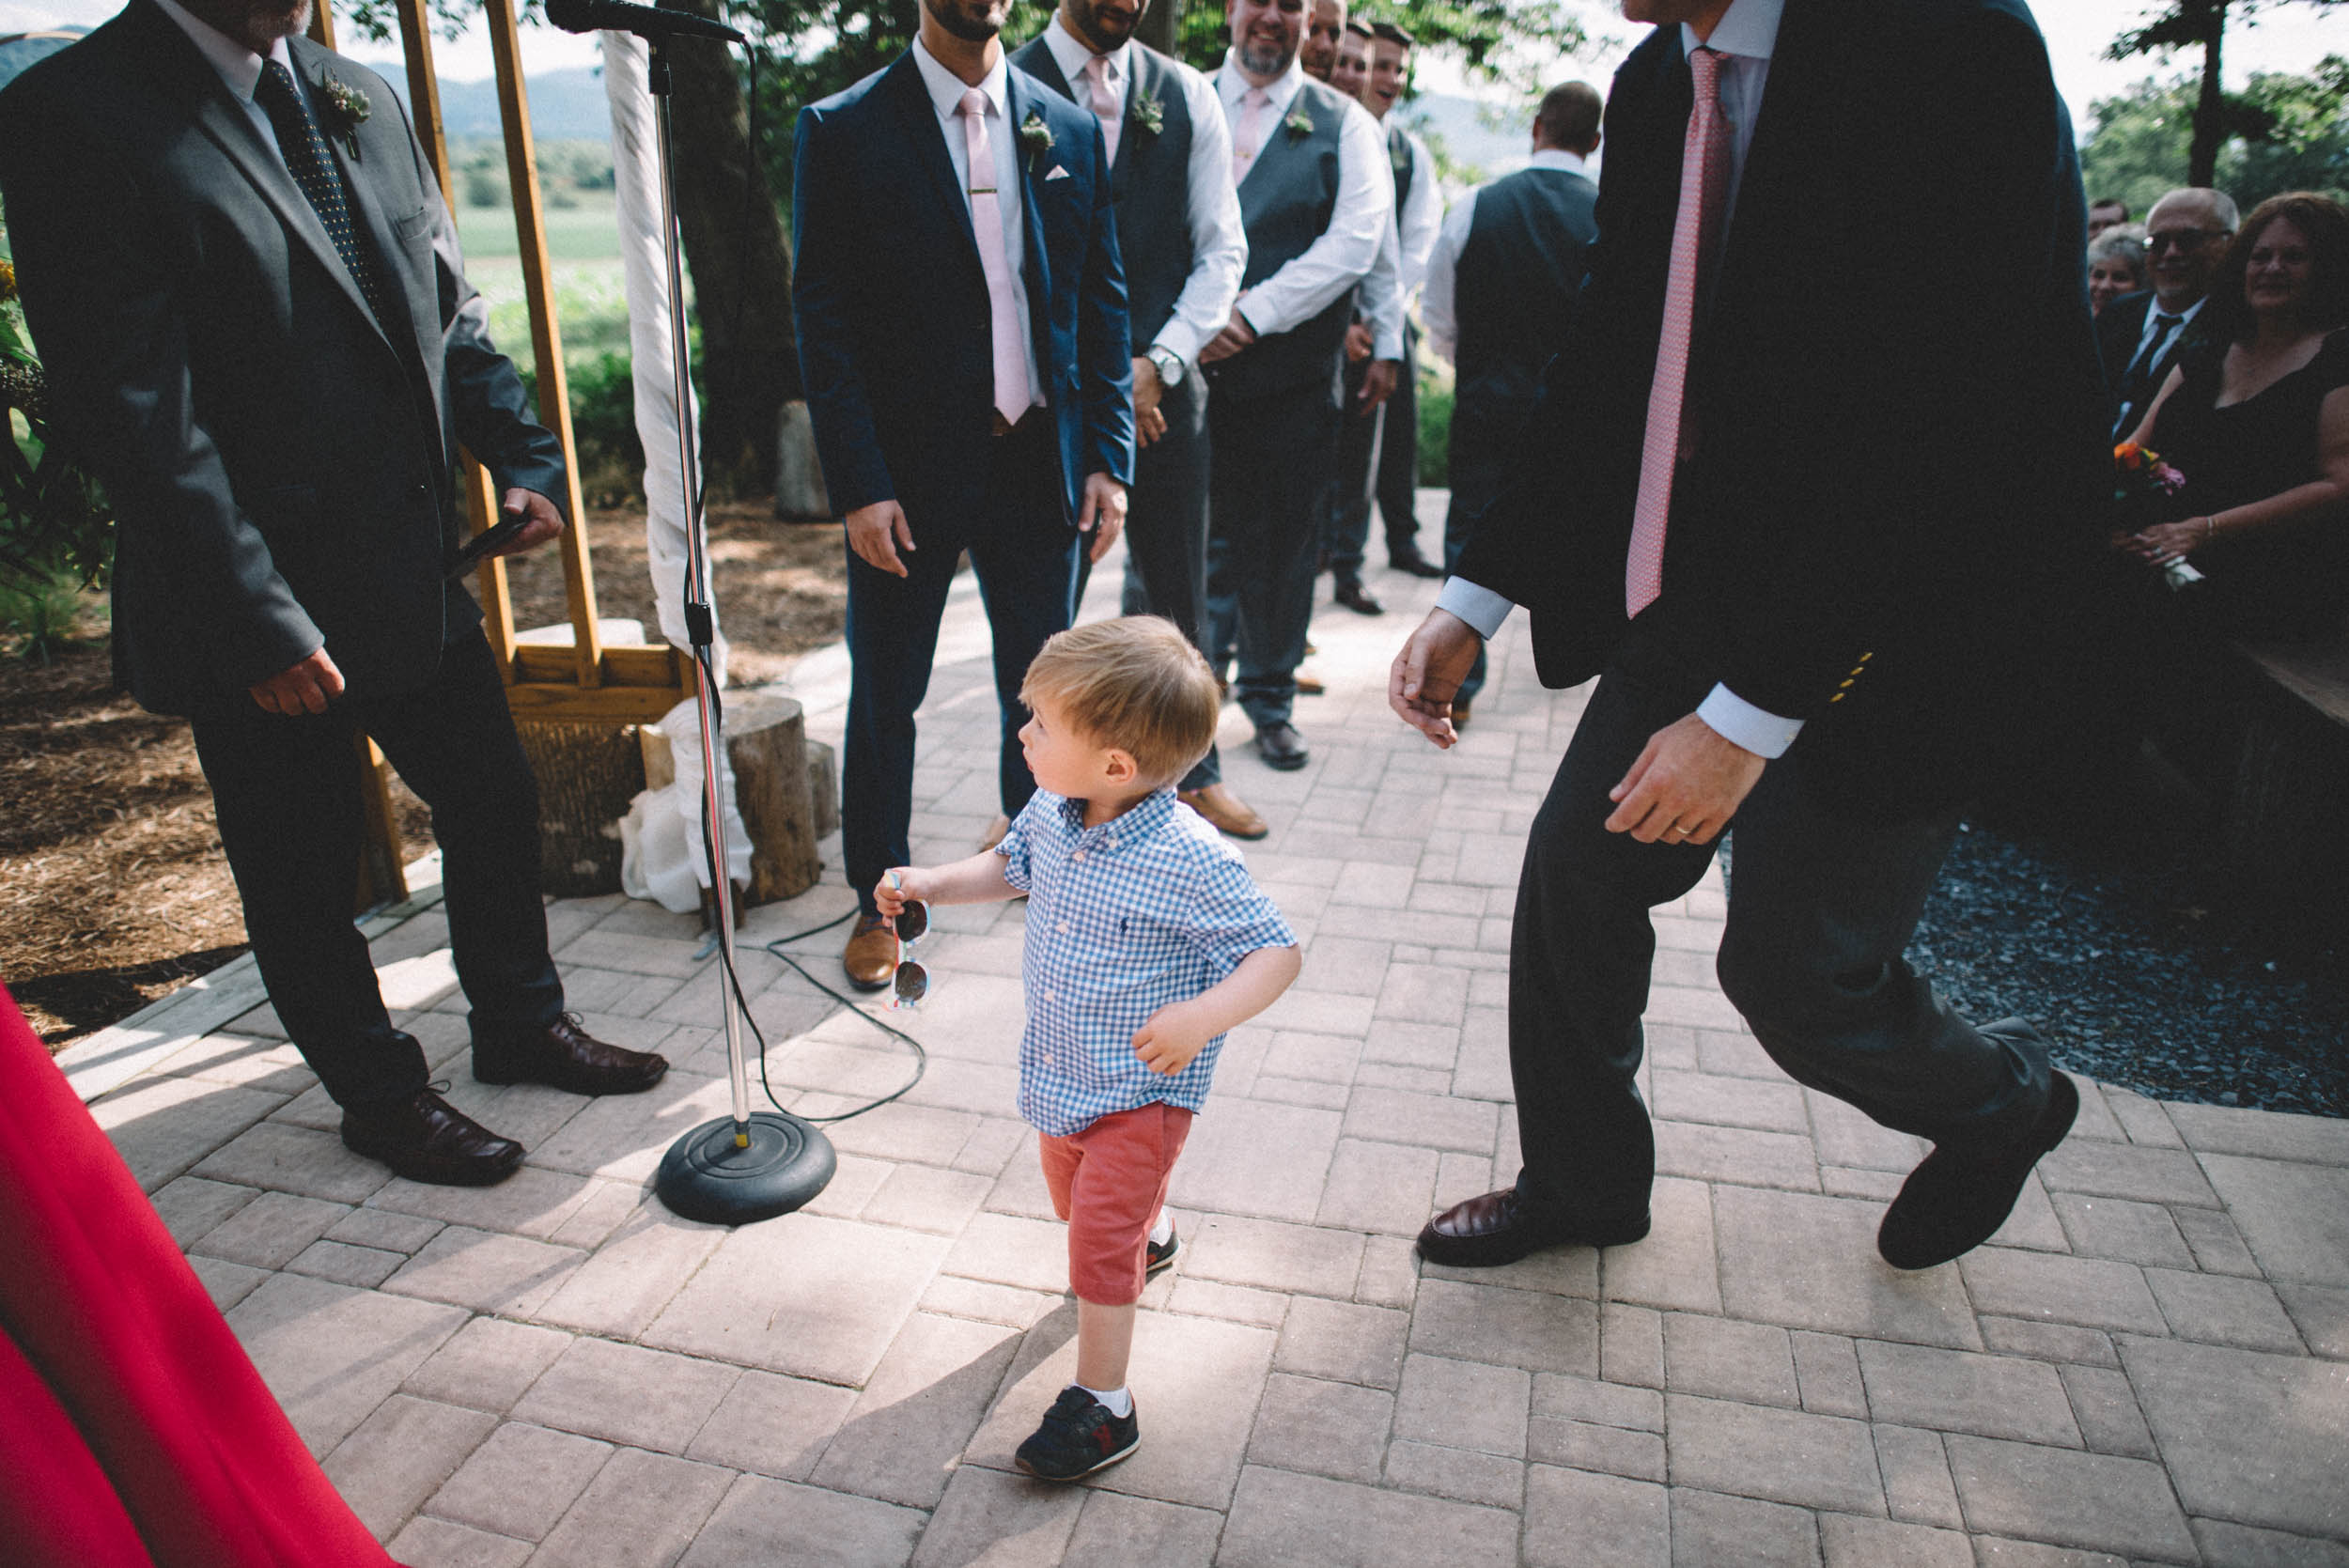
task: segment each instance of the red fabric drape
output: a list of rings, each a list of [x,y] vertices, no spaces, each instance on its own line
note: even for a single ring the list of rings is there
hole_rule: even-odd
[[[125,1165],[0,988],[0,1558],[33,1568],[368,1568],[392,1562],[321,1472]]]

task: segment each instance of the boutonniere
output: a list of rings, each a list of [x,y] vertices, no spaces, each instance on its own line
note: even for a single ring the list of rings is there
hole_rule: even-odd
[[[1300,140],[1315,133],[1316,126],[1309,109],[1300,104],[1292,109],[1282,124],[1292,139]]]
[[[1048,125],[1038,111],[1032,109],[1019,126],[1018,135],[1022,146],[1034,157],[1050,150],[1054,145],[1054,139]]]
[[[361,157],[357,134],[357,127],[367,120],[371,113],[371,101],[363,90],[339,79],[331,70],[322,75],[319,106],[328,132],[340,138],[350,158],[356,163]]]
[[[1142,130],[1152,135],[1160,134],[1163,129],[1164,112],[1160,101],[1144,87],[1137,85],[1129,101],[1128,118]]]

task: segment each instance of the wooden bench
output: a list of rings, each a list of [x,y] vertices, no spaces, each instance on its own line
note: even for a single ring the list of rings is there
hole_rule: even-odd
[[[2244,719],[2242,744],[2222,815],[2222,837],[2230,856],[2263,894],[2284,898],[2330,918],[2349,920],[2349,623],[2330,639],[2312,643],[2248,643],[2236,644],[2229,693]]]

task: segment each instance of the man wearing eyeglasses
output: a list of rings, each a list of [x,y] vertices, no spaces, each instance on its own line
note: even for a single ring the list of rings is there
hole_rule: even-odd
[[[2098,346],[2114,403],[2113,440],[2128,440],[2175,362],[2178,350],[2201,305],[2239,221],[2236,203],[2225,193],[2207,188],[2184,188],[2166,194],[2149,213],[2147,249],[2153,287],[2111,302],[2096,319]]]

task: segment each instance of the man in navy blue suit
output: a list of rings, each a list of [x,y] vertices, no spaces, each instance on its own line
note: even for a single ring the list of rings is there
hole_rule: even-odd
[[[924,0],[916,43],[893,66],[801,113],[796,139],[794,308],[810,408],[829,493],[846,512],[852,676],[843,764],[844,861],[864,904],[842,961],[852,985],[875,990],[891,979],[896,945],[871,903],[871,890],[890,866],[908,862],[915,714],[926,689],[943,603],[960,553],[968,550],[990,619],[1002,723],[997,839],[1034,789],[1018,740],[1020,681],[1042,642],[1072,622],[1078,549],[1087,534],[1097,561],[1122,529],[1134,449],[1127,298],[1103,141],[1095,117],[1007,62],[999,40],[1009,0]]]

